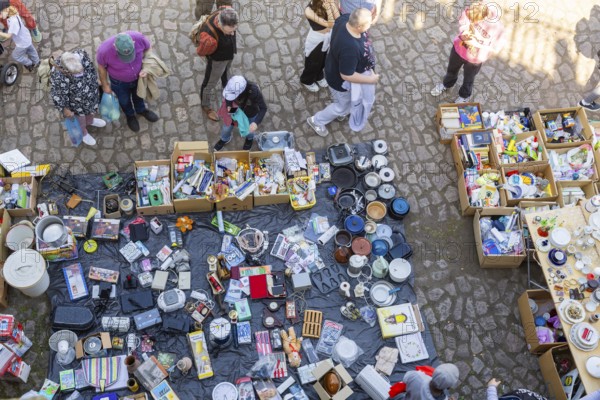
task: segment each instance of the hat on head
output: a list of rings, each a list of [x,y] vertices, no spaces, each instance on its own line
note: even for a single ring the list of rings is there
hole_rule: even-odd
[[[432,376],[432,382],[435,387],[440,390],[448,389],[454,387],[458,383],[459,375],[459,370],[454,364],[446,363],[440,365],[436,367]]]
[[[132,62],[135,58],[135,46],[133,40],[129,34],[123,33],[119,33],[116,37],[114,42],[117,53],[120,60],[126,63]]]
[[[236,99],[245,89],[247,85],[246,79],[241,76],[237,75],[230,78],[226,86],[223,91],[223,97],[228,101],[232,101]]]

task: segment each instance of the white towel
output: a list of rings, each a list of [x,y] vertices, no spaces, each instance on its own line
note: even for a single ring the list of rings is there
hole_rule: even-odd
[[[326,33],[321,33],[310,29],[305,41],[304,54],[307,58],[313,50],[321,43],[323,43],[322,50],[323,52],[327,52],[329,48],[331,35],[331,30]]]

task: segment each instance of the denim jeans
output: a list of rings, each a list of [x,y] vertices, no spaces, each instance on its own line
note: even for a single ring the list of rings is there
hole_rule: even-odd
[[[12,56],[15,61],[28,67],[35,65],[40,61],[38,54],[34,46],[32,44],[28,48],[15,47],[12,53]]]
[[[142,113],[147,110],[143,99],[137,96],[137,91],[138,81],[136,80],[132,82],[123,82],[111,78],[111,89],[116,96],[123,111],[126,116],[133,116],[137,113]],[[133,100],[133,106],[131,105]]]
[[[232,132],[234,128],[234,125],[223,125],[221,129],[220,138],[221,140],[225,142],[229,142],[231,140]],[[250,133],[244,138],[247,140],[253,140],[254,138],[254,133]],[[251,124],[256,121],[256,116],[249,118],[249,123]]]

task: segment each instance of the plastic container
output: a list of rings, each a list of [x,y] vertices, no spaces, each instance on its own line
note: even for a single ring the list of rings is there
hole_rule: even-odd
[[[31,249],[23,249],[15,252],[8,257],[4,265],[2,272],[7,283],[11,286],[19,290],[24,294],[30,297],[37,297],[45,293],[48,288],[50,280],[47,271],[47,265],[46,261],[39,252]]]
[[[99,107],[101,116],[108,121],[117,121],[120,117],[120,106],[118,100],[114,94],[103,93],[101,101]]]
[[[83,136],[83,132],[81,127],[77,118],[73,117],[71,118],[67,118],[63,121],[69,137],[74,147],[79,146],[82,142]]]
[[[309,209],[313,207],[316,203],[316,194],[314,189],[313,192],[312,201],[308,202],[307,204],[301,205],[298,204],[297,197],[298,195],[294,193],[293,187],[294,183],[293,183],[295,179],[300,179],[306,183],[306,185],[311,186],[312,177],[301,177],[299,178],[288,179],[287,183],[288,187],[288,191],[290,194],[290,202],[293,209],[297,211]]]

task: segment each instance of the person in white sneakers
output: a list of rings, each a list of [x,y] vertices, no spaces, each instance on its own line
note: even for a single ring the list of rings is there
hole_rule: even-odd
[[[98,81],[98,75],[92,61],[85,50],[77,49],[71,52],[64,52],[56,61],[51,71],[50,80],[51,89],[50,94],[56,108],[62,113],[65,118],[77,117],[83,132],[83,143],[93,146],[97,143],[87,130],[87,126],[102,127],[106,126],[106,121],[93,117],[98,111],[99,96]]]
[[[480,1],[472,4],[463,11],[459,19],[459,33],[454,40],[450,55],[446,74],[442,82],[437,84],[431,91],[432,95],[437,97],[450,88],[457,82],[459,72],[462,66],[464,75],[463,83],[459,91],[459,96],[455,103],[467,102],[472,93],[474,81],[483,64],[491,55],[500,51],[504,45],[504,27],[496,11],[496,6],[491,7]]]
[[[306,89],[312,92],[318,92],[319,88],[327,88],[328,85],[324,75],[324,70],[327,52],[329,45],[331,30],[336,20],[340,14],[334,0],[311,0],[305,10],[305,15],[310,25],[310,29],[306,38],[304,48],[305,64],[304,69],[300,77],[300,81]]]

